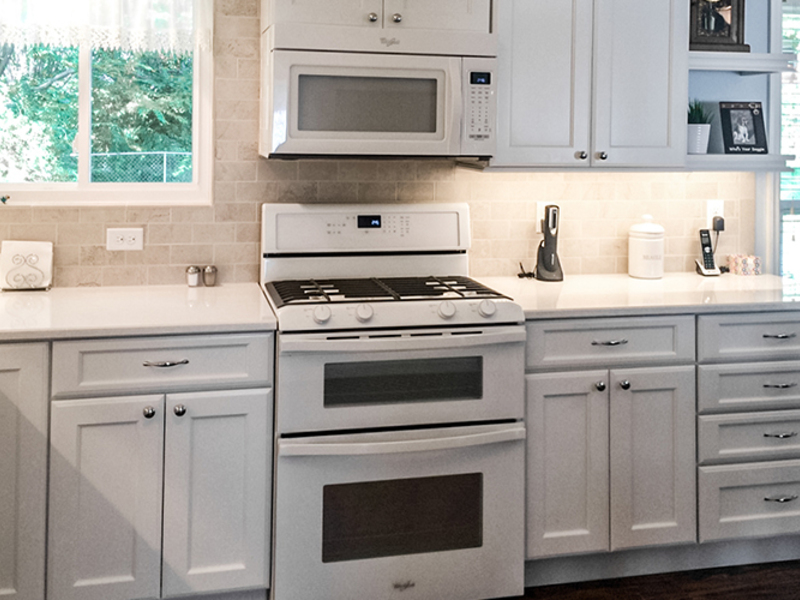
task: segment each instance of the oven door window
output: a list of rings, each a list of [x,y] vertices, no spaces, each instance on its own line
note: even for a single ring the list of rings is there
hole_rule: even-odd
[[[298,75],[298,105],[297,128],[299,132],[336,132],[341,134],[388,133],[436,134],[439,122],[438,107],[442,105],[439,97],[442,87],[436,78],[377,77],[326,75]]]
[[[324,406],[328,408],[348,406],[413,403],[419,402],[479,399],[483,397],[483,357],[469,357],[340,363],[329,363],[324,366]]]
[[[323,489],[323,526],[322,561],[325,563],[482,547],[483,540],[483,475],[479,473],[328,485]]]

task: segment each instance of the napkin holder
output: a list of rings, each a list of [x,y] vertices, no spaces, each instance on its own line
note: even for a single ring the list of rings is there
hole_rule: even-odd
[[[52,286],[53,265],[53,244],[49,242],[17,241],[3,241],[0,245],[0,288],[5,291],[40,290],[47,290]]]

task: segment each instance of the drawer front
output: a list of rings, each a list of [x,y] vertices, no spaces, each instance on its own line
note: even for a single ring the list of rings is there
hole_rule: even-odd
[[[611,367],[656,364],[671,364],[692,362],[694,358],[694,318],[690,316],[673,317],[646,317],[533,321],[527,323],[526,365],[529,370],[548,370],[571,366]]]
[[[769,536],[800,533],[800,460],[699,467],[698,481],[699,497],[699,530],[701,542],[726,539]]]
[[[740,360],[800,359],[800,312],[774,312],[772,313],[757,313],[714,315],[706,315],[698,317],[698,362],[716,362]]]
[[[722,415],[709,415],[698,417],[698,455],[700,463],[711,463],[755,461],[800,458],[800,409],[790,411],[774,411],[759,413],[745,413]]]
[[[53,363],[52,394],[54,398],[88,397],[96,395],[162,392],[204,389],[221,389],[271,386],[274,350],[273,334],[231,334],[223,335],[151,337],[103,340],[86,340],[57,342],[53,343]]]
[[[713,365],[702,365],[698,367],[698,409],[699,413],[720,412],[736,412],[748,410],[759,410],[800,408],[800,361],[752,363]]]

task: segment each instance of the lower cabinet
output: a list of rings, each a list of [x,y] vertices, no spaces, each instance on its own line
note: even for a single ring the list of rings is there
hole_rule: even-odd
[[[268,586],[270,537],[269,504],[271,495],[272,427],[271,389],[238,390],[52,401],[49,511],[48,600],[125,600]]]
[[[532,374],[527,376],[527,422],[528,436],[527,475],[527,559],[665,544],[689,543],[696,541],[695,424],[695,377],[693,365]]]
[[[40,600],[44,598],[47,471],[47,431],[49,352],[47,343],[27,344],[0,344],[0,596],[5,600]]]

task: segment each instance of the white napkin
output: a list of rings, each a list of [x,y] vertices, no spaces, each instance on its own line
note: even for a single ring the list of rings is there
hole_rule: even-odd
[[[0,247],[0,288],[5,290],[46,289],[52,285],[53,244],[49,242],[17,241],[3,241]]]

